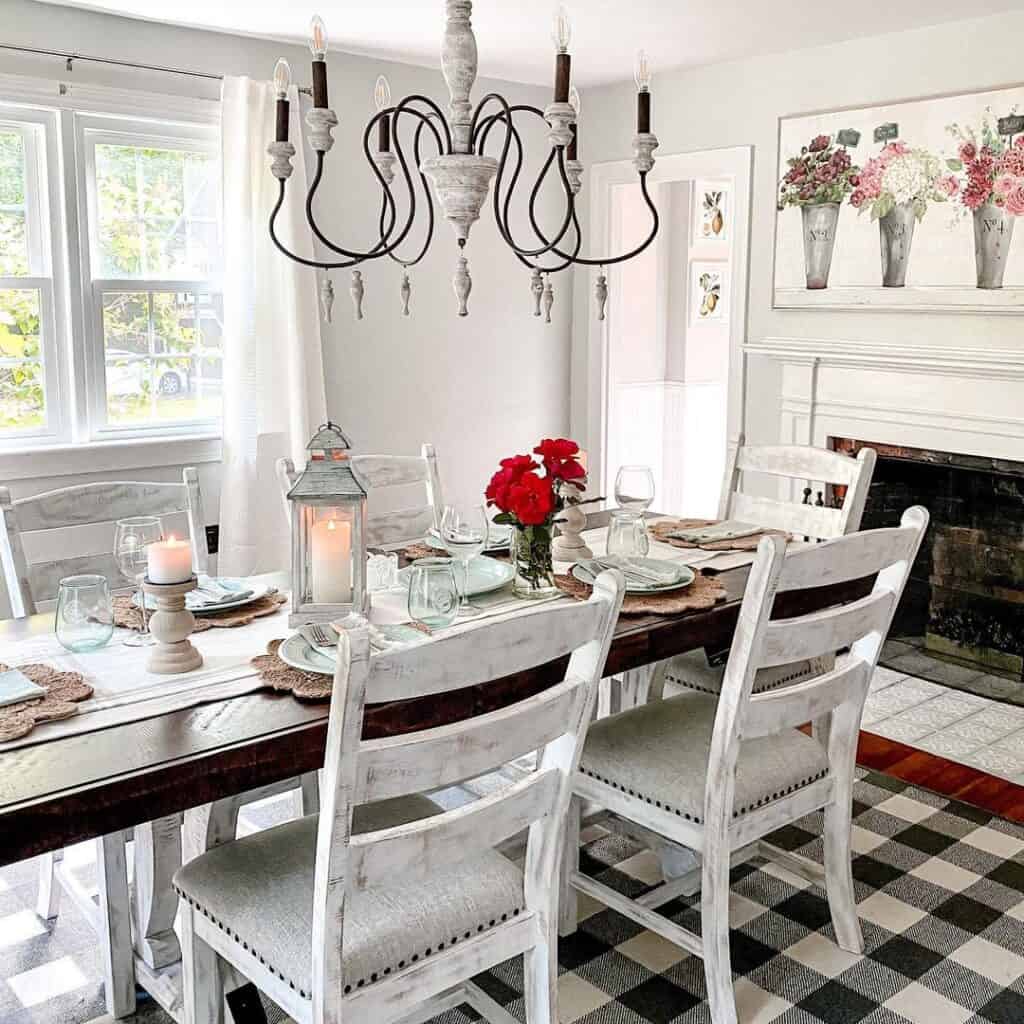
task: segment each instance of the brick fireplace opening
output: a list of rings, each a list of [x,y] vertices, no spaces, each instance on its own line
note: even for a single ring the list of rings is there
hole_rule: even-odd
[[[926,651],[978,666],[980,670],[1019,679],[1024,675],[1024,463],[1020,462],[886,444],[862,439],[838,437],[830,439],[833,449],[855,455],[863,446],[876,449],[878,460],[862,522],[864,529],[897,525],[903,509],[918,503],[929,509],[932,520],[895,618],[891,636],[922,638]]]

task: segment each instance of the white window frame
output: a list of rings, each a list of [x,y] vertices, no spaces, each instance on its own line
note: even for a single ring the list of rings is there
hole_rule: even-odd
[[[88,412],[89,384],[86,333],[86,303],[92,283],[83,276],[82,254],[87,250],[85,210],[82,201],[82,155],[78,149],[76,119],[96,115],[109,122],[116,118],[144,125],[149,134],[169,131],[168,126],[205,130],[219,149],[220,102],[213,100],[83,84],[68,86],[55,80],[0,73],[0,121],[17,119],[46,124],[46,192],[51,258],[50,298],[56,330],[43,341],[53,345],[51,379],[56,389],[46,433],[8,434],[0,440],[0,480],[26,479],[106,471],[120,471],[221,461],[221,421],[190,422],[182,425],[158,425],[154,430],[90,433]],[[173,281],[173,290],[186,290],[187,282]]]
[[[22,106],[0,105],[0,127],[18,127],[24,141],[26,172],[25,188],[26,226],[30,261],[37,273],[26,276],[0,276],[0,289],[38,290],[39,294],[40,329],[40,349],[43,371],[46,422],[44,426],[22,430],[5,430],[0,445],[6,448],[64,440],[69,430],[68,369],[67,347],[63,342],[67,317],[64,233],[61,221],[61,180],[58,142],[59,126],[56,112]]]
[[[172,148],[206,152],[219,157],[218,132],[209,125],[172,123],[79,113],[75,115],[76,155],[81,172],[77,174],[79,217],[82,226],[80,251],[84,317],[83,329],[86,393],[84,430],[92,441],[102,441],[123,438],[161,438],[220,433],[220,418],[146,424],[120,425],[107,423],[105,354],[102,297],[104,292],[222,292],[222,273],[206,279],[174,278],[159,279],[130,276],[106,279],[93,277],[92,269],[99,258],[92,229],[98,225],[95,165],[96,145],[141,145],[153,148]]]

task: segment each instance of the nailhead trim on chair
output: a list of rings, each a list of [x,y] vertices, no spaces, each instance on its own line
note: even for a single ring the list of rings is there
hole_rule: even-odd
[[[580,772],[616,789],[638,798],[647,803],[675,814],[696,824],[703,824],[702,817],[693,815],[617,783],[581,765]],[[733,818],[738,818],[776,800],[789,795],[825,777],[828,771],[822,771],[781,790],[767,795],[755,803],[734,809]]]
[[[204,907],[175,886],[176,891],[182,898],[236,942],[255,957],[281,980],[285,982],[304,999],[312,999],[311,994],[303,991],[257,951],[246,943],[223,922],[216,918]],[[364,978],[344,987],[344,993],[348,994],[357,989],[376,982],[380,977],[389,975],[393,969],[401,970],[409,964],[418,962],[422,954],[414,953],[409,960],[401,960],[395,967],[387,966],[380,972],[373,972],[368,979]],[[518,907],[511,911],[491,920],[486,924],[477,925],[476,934],[482,933],[509,919],[517,916],[526,908]],[[436,948],[428,947],[422,955],[423,958],[444,950],[446,945],[443,941]],[[459,936],[453,936],[448,945],[455,945],[459,940]],[[464,933],[463,942],[474,934],[471,930]]]
[[[781,686],[807,678],[811,677],[815,674],[809,670],[804,670],[787,675],[779,679],[770,685],[754,691],[755,694],[769,692]],[[714,696],[720,696],[720,691],[701,686],[683,678],[666,673],[665,677],[666,681],[693,691],[704,693]]]

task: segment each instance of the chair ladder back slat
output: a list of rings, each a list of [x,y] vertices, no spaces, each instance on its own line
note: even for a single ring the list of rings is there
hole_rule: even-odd
[[[421,645],[375,657],[368,699],[374,703],[444,692],[491,681],[558,660],[590,641],[594,635],[602,609],[589,602],[536,608],[491,622],[486,630],[471,629]]]
[[[367,489],[396,486],[428,482],[428,468],[426,460],[421,456],[381,455],[352,455],[351,460],[352,468],[360,482]]]
[[[527,701],[459,722],[413,733],[367,741],[361,745],[354,799],[359,804],[400,796],[408,793],[434,790],[481,775],[498,764],[508,763],[525,754],[541,748],[562,734],[565,722],[570,720],[584,680],[570,676],[561,683],[543,691]]]
[[[17,501],[20,531],[27,533],[112,522],[122,518],[148,515],[161,516],[188,512],[188,488],[181,483],[106,481],[57,489]]]
[[[735,492],[731,500],[729,518],[791,533],[801,540],[805,536],[820,538],[840,536],[841,510],[822,506],[804,505],[772,498]]]
[[[561,772],[537,771],[499,791],[452,810],[408,824],[352,837],[350,842],[349,869],[350,892],[392,884],[396,878],[402,878],[403,883],[414,884],[448,868],[458,861],[484,852],[524,830],[535,821],[551,813],[562,778]]]
[[[371,546],[387,546],[401,543],[426,535],[431,528],[435,526],[435,509],[429,505],[368,515],[367,521],[367,543]]]
[[[752,695],[745,708],[740,727],[741,739],[746,740],[775,734],[789,727],[794,727],[819,719],[847,700],[865,698],[873,667],[861,658],[847,658],[830,672],[774,690]]]
[[[915,528],[894,527],[865,531],[794,550],[788,554],[779,579],[779,591],[801,590],[869,578],[884,569],[899,563],[916,535]]]
[[[738,450],[736,464],[738,470],[757,472],[794,479],[804,479],[834,484],[851,485],[862,471],[856,459],[842,453],[812,446],[794,445],[744,446]]]
[[[886,588],[876,589],[866,596],[848,604],[793,618],[769,622],[764,630],[763,643],[758,661],[760,667],[788,664],[829,654],[850,646],[857,640],[871,633],[884,633],[894,610],[896,594]]]

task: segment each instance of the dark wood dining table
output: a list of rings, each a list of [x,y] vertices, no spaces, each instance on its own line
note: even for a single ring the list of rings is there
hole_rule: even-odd
[[[0,753],[0,866],[7,864],[319,769],[323,762],[327,729],[328,705],[300,703],[289,695],[255,692]],[[681,614],[620,616],[605,671],[609,676],[637,669],[697,648],[726,650],[734,630],[749,567],[721,572],[727,599],[710,609]],[[380,736],[443,724],[487,711],[535,693],[560,679],[564,664],[553,663],[518,675],[437,697],[394,702],[367,709],[366,736]],[[857,598],[868,590],[868,580],[778,596],[776,616],[787,617]],[[27,639],[53,630],[52,612],[0,623],[0,640]],[[602,525],[606,513],[591,513],[587,528]]]

